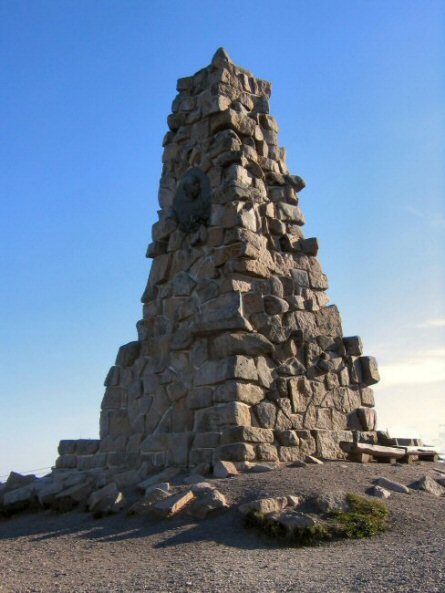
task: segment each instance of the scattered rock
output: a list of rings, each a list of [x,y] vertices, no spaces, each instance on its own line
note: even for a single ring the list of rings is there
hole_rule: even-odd
[[[287,497],[277,497],[273,498],[265,498],[252,501],[242,504],[238,508],[241,513],[245,515],[252,511],[256,511],[265,514],[282,511],[287,505],[288,501]]]
[[[237,464],[237,469],[244,472],[258,473],[262,473],[272,471],[280,467],[282,464],[275,462],[241,462]]]
[[[171,494],[168,489],[165,489],[157,487],[152,487],[146,494],[143,501],[144,505],[154,504],[168,498]]]
[[[35,481],[38,478],[33,474],[29,474],[25,475],[17,472],[11,471],[7,479],[5,484],[6,488],[10,490],[16,488],[23,486]]]
[[[35,505],[37,500],[33,483],[31,482],[4,494],[3,499],[3,507],[6,513],[10,513],[20,511]]]
[[[106,486],[92,493],[88,499],[87,507],[93,513],[99,515],[117,512],[123,507],[125,500],[122,492],[120,492],[115,482],[112,482]]]
[[[239,473],[234,463],[225,461],[218,460],[215,464],[213,468],[213,474],[215,478],[225,478],[237,475]]]
[[[168,491],[160,488],[152,487],[149,492],[144,498],[144,499],[135,503],[128,509],[127,513],[128,515],[139,514],[137,515],[144,514],[152,510],[153,505],[163,500],[167,499],[170,495]]]
[[[293,509],[291,510],[285,510],[283,513],[279,514],[275,517],[277,522],[284,526],[287,530],[292,531],[296,529],[302,529],[313,526],[317,523],[316,519],[308,514]]]
[[[288,463],[288,467],[302,468],[307,466],[307,462],[301,460],[297,460],[293,462],[289,464]]]
[[[373,486],[367,490],[367,494],[378,498],[385,499],[389,498],[391,496],[391,492],[383,487],[378,485]]]
[[[424,475],[423,477],[409,485],[410,488],[416,490],[421,490],[432,494],[439,497],[445,495],[445,488],[438,483],[432,477],[428,475]]]
[[[191,489],[195,494],[199,494],[205,492],[212,491],[216,489],[214,485],[212,483],[205,481],[197,483],[196,483],[192,485]]]
[[[301,497],[294,495],[288,495],[287,498],[287,503],[288,507],[299,507],[302,501]]]
[[[66,512],[86,503],[92,491],[92,485],[90,481],[86,481],[72,486],[59,492],[55,497],[52,506],[61,512]]]
[[[158,516],[163,517],[170,517],[179,513],[180,512],[195,499],[195,495],[192,490],[188,490],[171,496],[159,502],[153,506],[153,510]]]
[[[333,492],[331,493],[322,493],[308,499],[308,504],[316,509],[317,512],[324,513],[330,513],[334,511],[347,511],[351,509],[345,492]]]
[[[191,510],[191,514],[200,519],[206,518],[208,514],[228,508],[228,505],[225,497],[222,493],[215,489],[206,490],[206,493],[198,498],[192,505]]]
[[[170,483],[168,482],[161,482],[156,484],[155,484],[146,488],[145,493],[145,497],[149,496],[152,491],[156,490],[162,490],[166,492],[167,493],[169,493],[170,489]]]
[[[54,506],[55,498],[59,493],[63,491],[64,487],[62,483],[56,481],[47,485],[43,488],[39,490],[37,497],[40,505],[44,507],[49,507]]]
[[[401,493],[410,494],[410,491],[408,487],[395,481],[389,479],[384,477],[381,477],[375,480],[375,484],[382,487],[395,492]]]

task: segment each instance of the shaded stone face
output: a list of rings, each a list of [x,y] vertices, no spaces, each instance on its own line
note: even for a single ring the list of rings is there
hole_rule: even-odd
[[[210,215],[211,201],[210,183],[206,174],[198,168],[192,168],[186,172],[179,182],[173,201],[173,214],[178,223],[178,227],[183,231],[187,233],[196,229],[202,224],[207,224]]]

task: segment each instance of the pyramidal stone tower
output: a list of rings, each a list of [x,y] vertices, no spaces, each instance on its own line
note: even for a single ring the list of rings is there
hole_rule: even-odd
[[[99,440],[60,442],[57,467],[86,470],[95,468],[152,470],[168,466],[194,467],[203,463],[211,467],[217,460],[237,462],[242,469],[256,462],[291,462],[312,455],[334,460],[346,456],[341,444],[374,438],[376,426],[373,393],[369,386],[379,380],[375,358],[363,355],[359,337],[343,337],[340,316],[335,305],[328,305],[328,281],[317,258],[318,240],[303,237],[304,218],[297,193],[305,187],[302,178],[288,173],[285,149],[279,146],[277,121],[268,113],[271,84],[234,65],[224,48],[217,51],[210,65],[190,77],[179,79],[163,145],[163,166],[159,192],[160,211],[146,256],[153,259],[148,282],[142,297],[143,317],[137,324],[138,339],[121,347],[105,381],[106,389],[101,408]]]

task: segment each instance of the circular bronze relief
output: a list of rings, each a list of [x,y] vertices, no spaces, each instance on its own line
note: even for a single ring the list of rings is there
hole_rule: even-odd
[[[188,170],[180,180],[173,201],[173,212],[179,227],[182,231],[189,232],[194,230],[201,224],[206,224],[210,216],[211,199],[210,184],[207,176],[204,172],[197,168],[193,168]]]

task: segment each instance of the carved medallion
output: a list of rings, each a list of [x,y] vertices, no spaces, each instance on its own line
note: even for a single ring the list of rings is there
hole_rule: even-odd
[[[189,232],[194,230],[202,224],[207,224],[210,215],[211,199],[210,183],[206,174],[198,168],[193,168],[188,170],[180,180],[176,192],[173,202],[173,212],[178,224],[179,228],[185,232]]]

